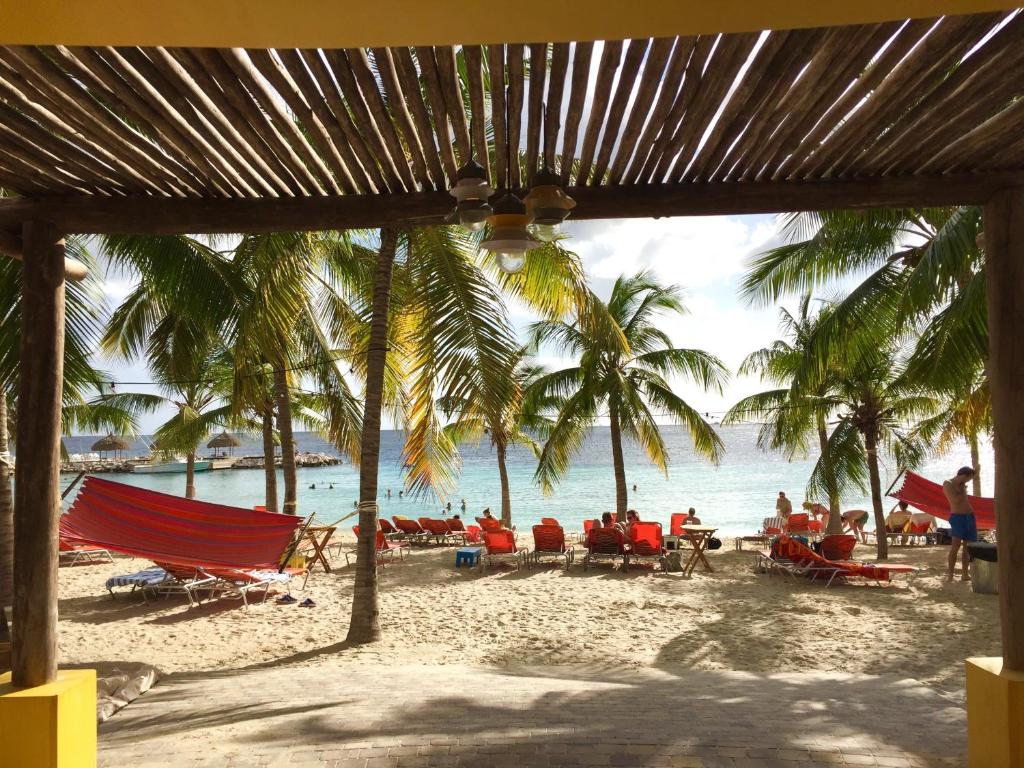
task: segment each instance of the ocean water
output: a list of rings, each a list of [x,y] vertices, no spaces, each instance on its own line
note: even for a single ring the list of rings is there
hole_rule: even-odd
[[[670,513],[694,507],[703,523],[717,526],[724,535],[746,534],[759,528],[764,517],[773,515],[777,491],[784,490],[797,507],[802,500],[814,459],[789,461],[781,454],[763,452],[756,447],[757,424],[717,427],[727,449],[718,467],[695,455],[684,427],[662,427],[670,461],[667,477],[651,464],[636,445],[624,445],[629,504],[643,519],[658,520],[667,526]],[[615,509],[615,489],[608,428],[595,427],[566,475],[551,495],[544,495],[533,479],[536,461],[526,449],[510,450],[509,467],[513,520],[520,529],[539,522],[541,517],[556,517],[567,530],[581,530],[582,521]],[[461,513],[461,501],[467,502],[465,516],[477,516],[485,507],[500,512],[500,484],[493,450],[488,443],[463,446],[463,461],[457,487],[446,499],[398,497],[403,485],[401,462],[402,432],[385,431],[382,436],[378,500],[382,515],[433,516]],[[358,495],[358,470],[347,463],[337,467],[305,468],[298,470],[298,512],[303,515],[315,513],[318,520],[329,524],[352,512]],[[247,508],[264,502],[263,470],[217,470],[196,474],[197,498]],[[109,474],[108,479],[178,495],[184,494],[184,475]],[[928,462],[921,472],[935,481],[951,476],[959,466],[970,463],[966,445]],[[314,433],[296,433],[299,450],[337,454],[336,450]],[[982,485],[984,495],[992,495],[992,449],[987,444],[982,450]],[[86,453],[97,437],[65,437],[68,453]],[[261,442],[244,438],[234,455],[262,455]],[[868,497],[844,498],[843,508],[871,508]],[[883,468],[883,491],[896,477],[893,461]],[[145,455],[147,451],[141,440],[128,455]],[[284,488],[279,472],[279,494]]]

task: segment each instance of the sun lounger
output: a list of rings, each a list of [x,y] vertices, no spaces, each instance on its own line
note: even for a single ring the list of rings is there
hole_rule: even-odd
[[[857,537],[849,534],[842,534],[838,535],[829,535],[824,537],[821,542],[821,555],[829,560],[836,561],[843,561],[850,560],[857,542]]]
[[[772,536],[782,534],[786,523],[781,516],[767,517],[763,521],[761,530],[759,533],[766,536]]]
[[[557,519],[549,517],[541,517],[541,525],[550,526],[561,526]]]
[[[106,580],[105,586],[112,597],[116,597],[114,587],[131,587],[130,594],[139,591],[142,595],[144,600],[148,602],[148,593],[165,583],[174,579],[166,570],[157,566],[128,574],[112,577]]]
[[[533,526],[534,550],[529,556],[534,564],[540,563],[542,558],[549,557],[564,561],[566,570],[568,570],[574,558],[574,552],[572,547],[567,546],[563,529],[557,525],[544,524]]]
[[[624,570],[628,569],[629,559],[624,533],[619,528],[600,528],[594,527],[589,532],[586,544],[587,552],[584,558],[584,570],[589,570],[591,563],[601,560],[622,560]]]
[[[456,533],[451,530],[447,521],[442,519],[434,519],[422,517],[418,521],[420,525],[436,543],[448,545],[453,544],[465,544],[465,535],[462,533]]]
[[[378,529],[376,539],[377,564],[382,566],[394,560],[394,554],[398,554],[400,560],[404,560],[405,551],[411,548],[409,540],[393,540],[387,539],[383,531]],[[346,566],[350,565],[350,556],[354,558],[359,550],[355,548],[344,552]],[[358,539],[359,533],[359,526],[353,526],[352,529]]]
[[[784,528],[784,533],[791,536],[796,535],[807,537],[813,537],[813,532],[810,527],[809,513],[793,513],[785,523]]]
[[[661,524],[657,522],[634,522],[630,529],[628,541],[630,562],[636,561],[658,563],[665,571],[665,562],[666,550],[664,544]],[[624,570],[628,570],[628,563],[624,565]]]
[[[519,546],[516,542],[514,532],[506,529],[495,531],[484,531],[483,537],[486,550],[479,562],[479,567],[484,570],[494,563],[501,562],[513,562],[518,570],[522,565],[528,553],[527,549]]]
[[[503,530],[502,522],[496,518],[479,517],[475,520],[484,532],[495,532]]]
[[[893,575],[914,573],[920,570],[911,566],[882,563],[864,563],[853,561],[832,561],[818,554],[802,543],[787,536],[779,536],[770,549],[758,553],[757,568],[771,573],[783,572],[795,577],[806,576],[814,580],[827,578],[826,587],[831,585],[836,578],[861,578],[878,582],[890,582]]]
[[[417,521],[396,515],[392,518],[396,527],[404,534],[404,538],[412,543],[426,543],[429,539],[430,534]]]
[[[462,534],[465,544],[476,543],[480,543],[482,539],[481,535],[482,531],[478,526],[465,526],[461,518],[452,518],[447,521],[449,528],[453,534]]]
[[[387,518],[381,517],[378,522],[381,530],[389,540],[394,539],[396,540],[405,538],[406,534],[398,528],[390,521]]]
[[[89,545],[71,543],[61,538],[59,542],[59,561],[63,564],[72,565],[82,562],[92,563],[107,562],[113,562],[112,556],[107,549]]]

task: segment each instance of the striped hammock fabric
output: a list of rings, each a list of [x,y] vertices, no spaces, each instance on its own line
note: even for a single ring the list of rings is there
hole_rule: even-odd
[[[60,521],[60,537],[73,544],[91,545],[173,566],[210,569],[265,570],[277,571],[282,556],[291,543],[302,520],[298,516],[264,512],[192,500],[126,485],[95,477],[88,477],[71,507]]]
[[[948,502],[945,497],[942,486],[910,471],[905,471],[902,486],[889,494],[889,495],[937,518],[948,521],[950,515]],[[988,530],[996,528],[994,499],[982,497],[967,496],[974,512],[978,529]]]

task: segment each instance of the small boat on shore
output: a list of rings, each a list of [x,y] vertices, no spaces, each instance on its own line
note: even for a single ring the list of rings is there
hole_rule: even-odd
[[[152,473],[185,473],[187,470],[187,461],[183,459],[178,460],[153,463],[137,464],[132,466],[132,472],[141,474]],[[212,462],[209,460],[204,460],[196,459],[194,466],[194,472],[210,470]]]

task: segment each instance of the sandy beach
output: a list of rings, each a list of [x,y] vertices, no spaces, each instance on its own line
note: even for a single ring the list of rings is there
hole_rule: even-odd
[[[246,668],[282,664],[334,666],[389,661],[434,665],[589,664],[642,667],[684,664],[698,669],[760,672],[816,670],[898,675],[914,678],[955,695],[962,690],[962,663],[967,656],[999,654],[997,597],[972,593],[968,583],[943,584],[946,548],[894,548],[892,560],[922,566],[920,574],[884,587],[860,584],[832,587],[753,573],[751,551],[736,552],[728,540],[723,549],[709,554],[715,573],[697,572],[693,577],[636,569],[624,574],[604,564],[586,573],[578,564],[567,572],[552,564],[520,570],[453,569],[453,548],[421,548],[381,570],[383,642],[356,650],[343,645],[349,619],[353,574],[340,557],[332,574],[315,571],[298,597],[313,597],[316,608],[277,605],[272,600],[243,609],[240,601],[220,599],[190,609],[182,596],[144,603],[138,595],[109,596],[103,585],[107,577],[148,567],[147,561],[117,557],[114,563],[60,568],[60,656],[62,663],[137,662],[152,664],[165,673]],[[858,557],[868,559],[873,548],[858,547]]]

